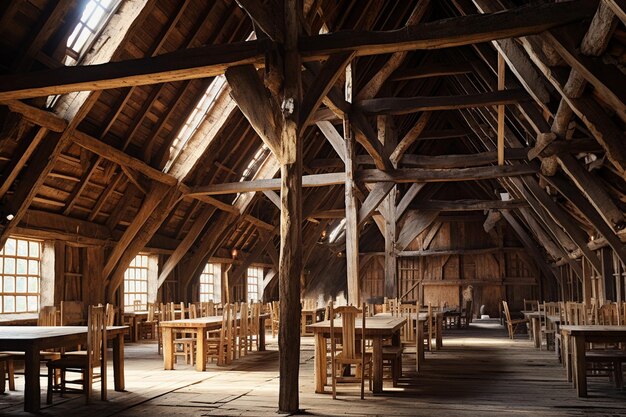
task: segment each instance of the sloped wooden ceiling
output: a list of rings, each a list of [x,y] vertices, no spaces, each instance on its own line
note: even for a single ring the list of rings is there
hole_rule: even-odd
[[[334,255],[345,241],[319,243],[321,233],[338,227],[344,206],[343,180],[327,180],[317,174],[343,173],[341,115],[349,113],[359,144],[357,152],[362,247],[377,251],[384,240],[380,205],[396,181],[394,204],[403,217],[434,209],[444,214],[463,204],[480,217],[501,210],[547,276],[554,274],[553,266],[567,263],[577,270],[575,259],[585,257],[596,269],[601,264],[593,249],[608,244],[624,263],[624,210],[626,206],[626,167],[624,66],[626,41],[625,12],[620,1],[533,2],[500,0],[397,1],[311,0],[303,2],[300,50],[304,60],[303,79],[306,90],[325,98],[304,132],[303,244],[305,261],[322,278],[327,271],[318,267],[319,260],[330,257],[327,268],[338,268],[342,260]],[[113,65],[69,68],[61,67],[67,37],[80,15],[82,1],[14,1],[0,5],[0,174],[0,245],[13,232],[109,247],[105,269],[110,293],[118,287],[127,262],[146,247],[171,255],[160,281],[177,265],[183,265],[187,285],[211,256],[228,257],[232,248],[243,254],[235,277],[252,261],[276,266],[279,216],[276,187],[235,199],[238,191],[261,189],[253,174],[240,181],[263,142],[230,96],[237,97],[237,86],[225,85],[223,95],[215,98],[199,131],[183,150],[185,157],[165,171],[172,144],[201,97],[228,67],[250,62],[260,67],[273,56],[265,16],[246,0],[241,2],[255,18],[255,22],[235,1],[196,2],[179,0],[123,2],[118,14],[133,3],[139,10],[112,56]],[[94,89],[68,120],[57,108],[45,109],[46,95]],[[498,104],[505,104],[505,167],[497,167]],[[354,104],[343,101],[344,66],[352,62]],[[279,177],[278,166],[268,156],[259,179]],[[503,55],[506,67],[504,91],[498,91],[498,53]],[[383,146],[376,138],[385,132],[397,136],[398,147]],[[320,77],[334,65],[338,74],[319,87]],[[497,201],[504,190],[512,196],[512,203]]]

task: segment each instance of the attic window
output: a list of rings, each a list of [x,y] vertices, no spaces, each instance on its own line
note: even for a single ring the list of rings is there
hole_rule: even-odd
[[[337,240],[341,233],[345,228],[346,219],[344,217],[335,228],[330,232],[329,237],[328,239],[329,243],[333,243]]]
[[[67,54],[64,61],[64,65],[77,65],[100,33],[110,17],[119,5],[122,0],[89,0],[86,4],[82,16],[67,41]]]
[[[110,18],[120,5],[121,0],[89,0],[86,4],[80,19],[72,32],[68,38],[66,45],[66,55],[62,63],[67,66],[74,66],[78,64],[89,50],[100,34],[106,25]],[[50,108],[54,106],[61,95],[53,95],[48,97],[47,102],[47,107]]]
[[[239,182],[246,181],[251,179],[255,177],[260,168],[270,155],[271,153],[269,149],[264,142],[257,151],[244,170],[241,177],[240,176]],[[233,199],[233,206],[238,200],[242,193],[238,193],[234,200]]]
[[[164,172],[168,171],[184,147],[192,136],[197,130],[211,108],[216,99],[223,90],[226,84],[226,79],[224,75],[220,75],[215,77],[188,117],[183,126],[179,131],[170,148],[170,157],[165,167]]]

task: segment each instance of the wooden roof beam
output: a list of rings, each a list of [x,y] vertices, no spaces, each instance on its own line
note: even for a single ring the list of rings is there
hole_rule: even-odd
[[[359,56],[423,49],[444,48],[483,42],[498,39],[530,35],[589,17],[595,12],[597,1],[575,0],[570,2],[528,6],[497,13],[454,18],[407,27],[403,30],[383,32],[369,32],[347,31],[323,35],[316,35],[299,38],[299,49],[304,61],[314,61],[324,59],[335,53],[356,50]],[[79,91],[116,88],[210,77],[222,74],[229,67],[249,64],[264,65],[265,53],[272,47],[270,39],[207,46],[182,50],[151,57],[94,65],[60,68],[24,74],[0,76],[0,102]]]

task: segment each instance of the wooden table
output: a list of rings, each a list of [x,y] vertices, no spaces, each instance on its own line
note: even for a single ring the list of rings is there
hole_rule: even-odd
[[[586,344],[591,342],[598,343],[626,343],[626,326],[622,326],[614,325],[610,326],[598,325],[582,325],[576,326],[566,325],[561,327],[562,335],[564,339],[563,343],[565,348],[565,357],[568,381],[573,377],[579,398],[587,396],[586,365]],[[571,359],[569,354],[571,351]]]
[[[319,322],[323,320],[323,313],[326,307],[317,307],[313,309],[303,309],[301,312],[301,335],[312,335],[312,333],[308,332],[306,327],[308,321],[315,323]]]
[[[174,370],[174,330],[181,333],[185,333],[185,329],[190,333],[194,333],[202,336],[203,341],[206,341],[206,332],[212,330],[219,330],[222,325],[222,316],[211,316],[192,319],[183,319],[158,322],[162,330],[163,344],[164,370]],[[196,371],[205,371],[207,359],[206,356],[206,343],[196,343]],[[269,317],[269,314],[261,314],[259,318],[259,351],[265,351],[265,319]],[[238,317],[237,322],[240,322]]]
[[[405,318],[386,315],[376,316],[366,318],[366,338],[372,340],[373,382],[373,393],[379,393],[383,391],[383,361],[382,348],[383,340],[387,339],[391,339],[394,346],[400,346],[400,331],[406,320]],[[330,320],[321,321],[307,326],[307,330],[313,332],[315,336],[315,385],[317,393],[324,393],[324,389],[327,379],[327,344],[326,339],[330,338]],[[362,323],[358,319],[355,324],[355,328],[357,339],[361,338],[363,334]],[[341,319],[335,319],[334,326],[337,332],[341,332],[342,324]]]
[[[38,412],[40,408],[41,397],[40,382],[40,350],[63,348],[87,344],[87,337],[88,331],[87,326],[0,326],[0,351],[17,351],[25,353],[25,379],[24,410],[28,412]],[[125,387],[124,378],[124,334],[128,326],[107,326],[107,338],[113,341],[113,357],[114,383],[116,391],[124,391]]]
[[[530,330],[530,334],[534,343],[534,348],[541,349],[541,313],[538,311],[522,311],[522,313],[531,323]]]

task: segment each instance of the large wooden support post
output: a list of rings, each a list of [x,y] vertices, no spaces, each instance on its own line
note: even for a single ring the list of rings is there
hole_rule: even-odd
[[[301,63],[297,48],[298,32],[298,12],[303,5],[297,0],[284,0],[284,72],[283,95],[281,104],[284,120],[281,131],[281,201],[280,228],[279,279],[280,314],[279,337],[279,411],[290,413],[298,412],[299,404],[300,321],[301,314],[300,297],[300,278],[302,267],[302,146],[298,124],[301,101]]]
[[[356,305],[360,305],[359,270],[359,244],[358,221],[358,210],[356,197],[355,193],[356,187],[354,175],[356,170],[355,157],[355,142],[350,125],[350,121],[347,117],[344,121],[344,134],[346,151],[345,154],[345,193],[346,221],[345,225],[346,237],[347,291],[347,297],[348,304]],[[346,101],[352,102],[352,67],[350,64],[346,69]]]
[[[498,165],[504,165],[504,136],[505,114],[505,108],[504,104],[497,105],[497,119],[498,123],[497,134],[497,143]],[[505,71],[506,69],[504,57],[501,53],[498,53],[498,90],[505,90]]]
[[[395,248],[396,236],[396,222],[395,197],[397,191],[395,187],[386,198],[383,203],[385,211],[385,263],[384,267],[385,273],[385,288],[384,295],[389,298],[394,298],[398,296],[397,273],[397,253]]]

